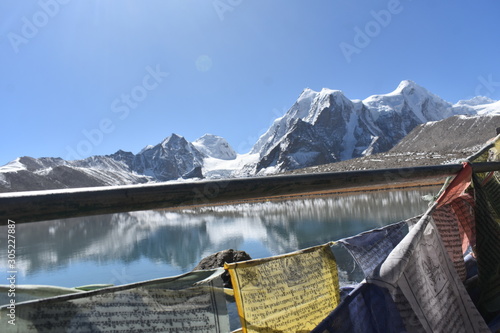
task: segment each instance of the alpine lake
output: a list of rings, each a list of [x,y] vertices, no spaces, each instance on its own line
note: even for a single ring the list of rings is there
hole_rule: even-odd
[[[244,250],[254,259],[278,255],[337,240],[403,220],[424,213],[429,204],[422,196],[437,194],[440,188],[432,187],[411,188],[413,189],[376,191],[302,198],[280,201],[270,201],[189,209],[144,211],[16,224],[16,252],[17,284],[31,284],[70,287],[93,284],[107,284],[120,285],[157,278],[173,276],[191,271],[203,257],[225,249]],[[338,244],[331,247],[336,257],[341,285],[362,280],[363,276],[350,255]],[[4,282],[8,278],[7,251],[0,251],[0,269]],[[7,237],[1,237],[0,246],[7,248]],[[7,227],[1,226],[1,235],[7,235]]]

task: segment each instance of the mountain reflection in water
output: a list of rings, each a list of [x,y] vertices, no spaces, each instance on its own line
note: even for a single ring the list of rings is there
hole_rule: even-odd
[[[437,193],[436,187],[414,190],[370,192],[346,196],[335,196],[199,208],[179,211],[144,211],[40,222],[16,225],[16,261],[18,269],[18,284],[49,284],[69,287],[95,283],[123,284],[150,279],[176,275],[189,271],[205,256],[229,248],[246,251],[254,258],[281,254],[339,239],[418,215],[425,211],[428,203],[422,199],[423,195]],[[355,279],[352,260],[345,252],[334,249],[340,268],[345,270],[347,280]],[[6,251],[0,251],[0,268],[3,273],[7,271],[7,260]],[[6,227],[0,227],[1,235],[7,235]],[[1,246],[6,249],[6,237],[2,237]]]

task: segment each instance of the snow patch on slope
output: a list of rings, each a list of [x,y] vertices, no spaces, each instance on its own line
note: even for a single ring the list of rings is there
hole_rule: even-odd
[[[0,173],[15,172],[27,169],[25,165],[20,162],[20,158],[18,158],[0,167]]]
[[[204,159],[204,164],[202,168],[203,174],[205,177],[218,179],[221,178],[240,177],[244,177],[248,176],[252,174],[251,167],[256,164],[259,158],[259,154],[254,154],[248,153],[246,154],[238,154],[234,159],[230,160],[225,160],[212,157],[208,157]]]
[[[496,102],[488,104],[483,104],[475,106],[474,107],[478,115],[482,116],[487,115],[489,116],[494,115],[500,115],[500,101],[496,101]]]

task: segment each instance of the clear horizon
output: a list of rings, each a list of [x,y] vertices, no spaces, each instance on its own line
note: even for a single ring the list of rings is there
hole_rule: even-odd
[[[390,93],[403,80],[411,80],[451,103],[479,95],[500,100],[500,70],[497,59],[500,49],[498,12],[500,4],[492,1],[465,3],[437,3],[429,1],[394,0],[357,2],[320,0],[314,2],[282,0],[265,1],[261,0],[146,0],[101,1],[93,0],[40,0],[31,2],[0,2],[0,42],[1,52],[0,98],[5,119],[1,134],[0,167],[20,156],[69,158],[76,150],[78,157],[111,154],[120,149],[137,153],[145,146],[155,144],[174,133],[193,141],[207,133],[224,137],[238,153],[246,153],[275,119],[287,111],[306,87],[318,91],[325,88],[342,90],[348,99],[364,99],[372,95]]]

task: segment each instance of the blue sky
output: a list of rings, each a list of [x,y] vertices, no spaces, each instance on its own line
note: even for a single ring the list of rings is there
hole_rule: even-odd
[[[451,103],[480,94],[500,100],[500,26],[498,1],[463,1],[395,0],[386,1],[310,0],[66,0],[12,1],[1,0],[0,5],[0,106],[2,114],[2,128],[0,132],[0,166],[20,156],[77,158],[100,154],[109,154],[121,149],[136,153],[147,144],[156,144],[172,133],[177,133],[192,141],[206,133],[224,136],[239,153],[246,153],[265,130],[292,105],[305,87],[318,90],[324,87],[342,90],[348,98],[357,99],[393,91],[401,80],[411,79]]]

